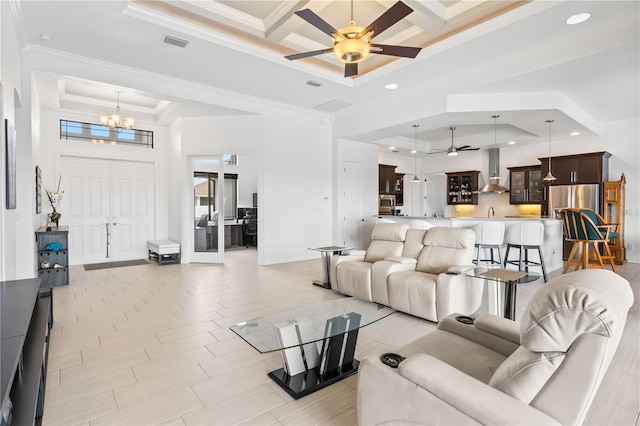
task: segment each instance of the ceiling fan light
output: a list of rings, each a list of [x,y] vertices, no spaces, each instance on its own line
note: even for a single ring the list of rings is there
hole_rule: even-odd
[[[457,156],[458,154],[458,152],[456,151],[448,151],[447,155],[450,156]]]
[[[370,44],[360,39],[344,39],[344,40],[337,42],[334,47],[334,53],[339,60],[345,63],[357,63],[365,59],[368,55],[370,51]]]

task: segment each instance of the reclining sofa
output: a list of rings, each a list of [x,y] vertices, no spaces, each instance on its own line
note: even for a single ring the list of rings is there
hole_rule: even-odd
[[[619,344],[634,296],[628,281],[611,271],[589,269],[562,275],[548,282],[532,296],[519,323],[489,314],[473,319],[453,314],[443,319],[436,330],[395,351],[396,362],[389,366],[383,362],[392,355],[374,352],[362,360],[358,374],[358,423],[362,425],[391,424],[421,424],[438,425],[493,424],[497,425],[582,424]]]
[[[464,276],[459,273],[474,266],[472,262],[474,252],[475,234],[471,229],[444,227],[433,227],[429,229],[410,229],[408,225],[395,223],[378,223],[373,230],[371,243],[367,250],[353,250],[347,255],[332,257],[331,274],[332,287],[341,293],[388,306],[400,311],[435,322],[454,312],[470,314],[478,309],[482,300],[483,282]]]

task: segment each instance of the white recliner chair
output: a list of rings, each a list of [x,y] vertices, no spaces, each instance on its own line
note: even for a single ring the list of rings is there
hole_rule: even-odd
[[[388,354],[374,353],[362,360],[358,374],[358,421],[360,425],[393,424],[461,425],[466,424],[560,424],[565,425],[582,423],[618,346],[634,297],[629,284],[625,279],[608,270],[582,270],[557,277],[543,286],[532,296],[519,323],[491,315],[483,315],[474,320],[454,314],[440,321],[436,330],[395,351],[404,359],[396,359],[395,369],[382,362],[391,359]]]
[[[334,289],[344,294],[357,297],[364,300],[372,301],[371,288],[371,270],[374,263],[389,257],[397,257],[402,255],[406,236],[409,226],[405,224],[393,223],[380,223],[375,225],[371,235],[372,240],[367,250],[352,250],[347,256],[332,256],[330,272],[330,280]]]

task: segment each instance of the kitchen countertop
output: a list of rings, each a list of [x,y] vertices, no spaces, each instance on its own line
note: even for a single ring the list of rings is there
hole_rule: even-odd
[[[481,217],[433,217],[419,216],[415,217],[411,216],[391,215],[376,215],[375,217],[381,218],[385,218],[393,220],[396,218],[400,219],[428,221],[445,220],[514,220],[560,220],[555,218],[547,216],[503,216]]]

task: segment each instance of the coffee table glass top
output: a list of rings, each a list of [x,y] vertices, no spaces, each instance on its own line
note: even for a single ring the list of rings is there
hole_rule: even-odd
[[[314,303],[297,308],[250,320],[231,326],[231,330],[261,353],[265,353],[285,349],[319,341],[367,326],[392,314],[395,310],[385,306],[351,297]],[[288,326],[297,324],[301,327],[288,328],[294,332],[294,343],[289,339],[283,339],[281,330],[285,330]]]
[[[536,272],[522,272],[515,270],[509,270],[495,267],[479,266],[463,271],[463,274],[467,276],[490,280],[498,282],[521,284],[529,283],[537,280],[540,278],[540,274]]]

